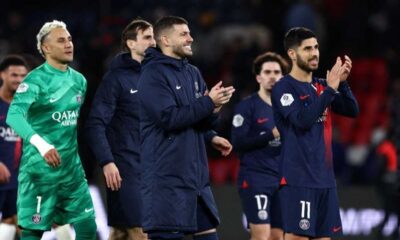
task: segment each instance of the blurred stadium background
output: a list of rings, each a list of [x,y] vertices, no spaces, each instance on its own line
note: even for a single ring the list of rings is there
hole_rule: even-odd
[[[285,55],[282,44],[283,35],[290,27],[303,26],[310,28],[318,35],[321,50],[320,67],[315,76],[325,76],[326,70],[332,66],[337,56],[349,55],[353,60],[353,69],[349,82],[361,106],[361,114],[357,120],[334,117],[334,157],[344,232],[344,239],[398,239],[400,203],[398,180],[398,151],[400,144],[400,17],[400,0],[189,0],[138,0],[58,1],[8,0],[0,2],[0,59],[11,53],[23,54],[34,68],[43,61],[36,49],[35,35],[45,21],[56,19],[66,22],[74,40],[75,48],[75,60],[72,65],[86,76],[88,83],[88,94],[81,116],[80,123],[83,127],[95,91],[110,60],[120,49],[120,33],[127,23],[139,16],[153,23],[160,17],[166,15],[177,15],[188,19],[194,40],[194,56],[190,61],[199,67],[209,87],[222,79],[225,85],[234,85],[237,90],[231,102],[222,112],[222,121],[218,129],[219,134],[229,138],[233,106],[241,99],[257,89],[257,84],[251,73],[251,61],[259,54],[268,50]],[[234,153],[224,159],[210,149],[209,156],[211,178],[219,207],[222,223],[219,229],[221,240],[249,239],[242,226],[241,209],[235,186],[238,158]],[[101,172],[94,158],[80,132],[80,148],[82,159],[96,202],[100,239],[106,239],[107,231],[103,200],[104,194],[104,185]]]

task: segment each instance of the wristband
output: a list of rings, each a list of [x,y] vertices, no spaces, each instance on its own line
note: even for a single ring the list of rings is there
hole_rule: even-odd
[[[37,134],[34,134],[30,139],[30,143],[35,146],[41,155],[43,157],[49,150],[54,149],[54,146],[48,143],[41,137]]]

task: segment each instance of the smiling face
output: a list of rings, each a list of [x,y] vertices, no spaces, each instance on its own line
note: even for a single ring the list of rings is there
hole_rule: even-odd
[[[312,72],[318,69],[319,59],[319,47],[318,42],[316,38],[310,38],[303,40],[300,45],[297,48],[288,50],[288,53],[292,60],[293,64],[297,65],[299,68],[308,73]]]
[[[60,28],[54,28],[48,34],[43,41],[42,45],[42,49],[45,55],[46,59],[50,59],[61,64],[65,64],[69,63],[73,61],[73,53],[74,47],[72,42],[72,38],[70,34],[66,29]]]
[[[171,30],[166,31],[163,42],[165,46],[165,47],[169,48],[169,51],[168,51],[171,55],[171,57],[177,58],[181,59],[182,58],[188,57],[193,55],[191,44],[193,43],[193,39],[190,34],[190,31],[188,25],[184,24],[174,24]]]

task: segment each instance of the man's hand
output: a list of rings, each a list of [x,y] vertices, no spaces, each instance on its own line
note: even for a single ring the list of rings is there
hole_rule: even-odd
[[[345,60],[345,61],[342,67],[344,68],[344,70],[340,77],[340,82],[346,81],[348,77],[350,74],[352,67],[352,62],[350,58],[346,55],[344,56]]]
[[[0,162],[0,183],[8,183],[10,179],[11,175],[8,169],[4,163]]]
[[[277,128],[275,126],[272,130],[272,135],[273,133],[274,138],[279,138],[280,136],[280,134]]]
[[[111,162],[103,166],[103,172],[106,180],[106,184],[108,188],[109,188],[113,191],[118,191],[121,187],[121,183],[122,179],[120,176],[119,171],[117,167],[114,162]]]
[[[48,164],[52,167],[55,168],[61,164],[61,158],[58,152],[55,148],[53,148],[51,149],[45,153],[44,158],[47,163]]]
[[[212,100],[214,104],[216,109],[220,109],[221,106],[229,102],[230,98],[231,98],[233,93],[236,90],[231,86],[227,87],[223,87],[222,85],[222,81],[220,81],[213,87],[211,89],[208,93],[208,95]]]
[[[211,143],[213,147],[214,148],[220,152],[222,156],[226,156],[229,155],[232,149],[232,146],[230,142],[226,139],[222,137],[218,136],[214,136],[212,139]]]
[[[340,82],[340,78],[344,72],[346,68],[345,69],[344,64],[342,68],[342,62],[340,58],[338,56],[335,64],[330,71],[327,71],[326,79],[327,83],[327,85],[335,90],[337,90]]]

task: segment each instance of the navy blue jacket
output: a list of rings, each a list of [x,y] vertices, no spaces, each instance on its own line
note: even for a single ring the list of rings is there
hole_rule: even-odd
[[[141,148],[142,178],[143,220],[144,230],[164,230],[193,232],[197,231],[196,212],[198,200],[202,198],[217,221],[219,221],[216,207],[210,187],[204,134],[210,130],[215,119],[213,113],[214,105],[210,97],[204,95],[206,91],[206,86],[198,69],[188,63],[186,59],[180,60],[163,55],[158,49],[148,48],[143,64],[143,69],[139,82]]]
[[[97,91],[94,99],[89,117],[86,124],[86,133],[87,139],[101,167],[113,161],[118,168],[122,179],[122,186],[119,191],[113,192],[108,189],[107,199],[108,201],[108,217],[109,225],[114,226],[124,226],[129,227],[141,225],[141,213],[140,215],[141,203],[139,181],[140,172],[139,157],[140,150],[138,93],[137,86],[141,68],[140,63],[132,59],[130,53],[123,53],[114,58]]]
[[[337,91],[328,86],[325,79],[313,78],[311,83],[302,82],[295,79],[290,75],[286,75],[272,88],[272,103],[275,121],[281,134],[282,144],[280,170],[281,182],[293,186],[315,188],[331,188],[336,186],[333,168],[331,144],[332,146],[332,130],[331,117],[332,111],[339,114],[350,117],[357,117],[359,110],[357,102],[350,89],[349,85],[345,82],[340,83]]]
[[[233,118],[231,135],[232,141],[235,151],[239,153],[240,161],[240,167],[238,179],[238,187],[247,186],[262,192],[266,187],[279,187],[279,158],[281,147],[281,143],[278,137],[276,140],[273,135],[272,130],[275,126],[273,115],[272,106],[261,99],[258,93],[255,93],[243,100],[235,107],[235,114]]]

